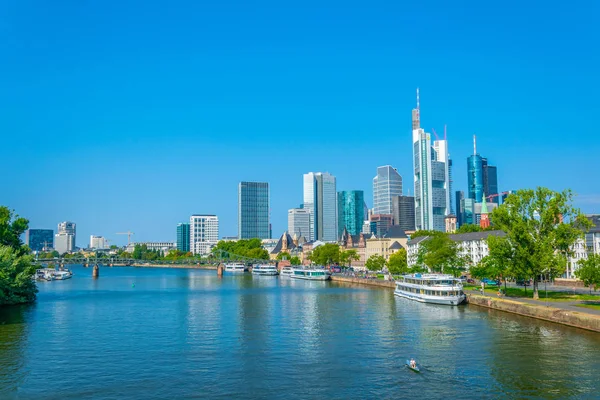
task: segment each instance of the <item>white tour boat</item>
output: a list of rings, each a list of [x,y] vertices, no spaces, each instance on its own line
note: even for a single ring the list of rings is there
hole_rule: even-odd
[[[291,277],[296,279],[315,280],[326,280],[330,279],[331,274],[328,270],[322,269],[312,269],[296,268],[298,269],[293,269],[293,273]]]
[[[434,274],[413,274],[411,275],[405,275],[399,278],[396,282],[396,287],[394,294],[398,296],[425,303],[430,303],[446,305],[457,305],[463,302],[466,297],[463,291],[461,280],[450,275]]]
[[[252,269],[252,274],[255,275],[259,275],[274,276],[279,274],[276,267],[273,265],[255,265]]]
[[[289,277],[293,275],[294,271],[293,267],[289,266],[284,266],[286,267],[283,267],[280,273],[281,276],[285,276]]]
[[[70,270],[66,269],[67,270],[58,270],[52,271],[52,273],[54,280],[64,280],[72,278],[73,274]]]
[[[226,264],[224,269],[226,273],[243,273],[246,271],[246,267],[244,264],[238,263],[234,263],[236,264]]]

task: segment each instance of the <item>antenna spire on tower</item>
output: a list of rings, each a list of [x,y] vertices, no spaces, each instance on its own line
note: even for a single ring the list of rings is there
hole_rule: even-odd
[[[477,153],[476,148],[476,135],[473,135],[473,141],[474,151],[474,155],[478,154]]]
[[[419,92],[419,88],[416,89],[416,94],[417,106],[417,110],[420,110],[420,105]]]

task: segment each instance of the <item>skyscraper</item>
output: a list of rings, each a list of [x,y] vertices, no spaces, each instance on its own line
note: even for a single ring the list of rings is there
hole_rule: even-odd
[[[497,172],[496,166],[489,165],[487,158],[482,158],[482,164],[483,186],[483,191],[486,196],[498,195]],[[499,196],[493,196],[490,201],[499,204],[500,200]]]
[[[445,217],[449,212],[449,193],[448,146],[446,140],[436,140],[432,149],[430,134],[426,133],[420,126],[419,94],[417,89],[417,108],[413,110],[413,151],[415,198],[415,209],[416,229],[423,229],[445,231]]]
[[[54,246],[56,251],[58,251],[61,255],[65,253],[74,251],[76,246],[76,224],[72,222],[66,221],[58,224],[58,230],[55,236],[55,242]]]
[[[311,173],[304,174],[304,209],[308,210],[310,215],[310,240],[337,241],[337,201],[336,178],[328,173]]]
[[[101,236],[91,235],[90,238],[90,249],[97,249],[101,250],[106,248],[106,242],[105,238]]]
[[[303,237],[308,241],[311,235],[310,230],[310,214],[308,210],[301,208],[296,208],[288,210],[288,233],[293,236],[296,235],[298,238]]]
[[[396,196],[392,198],[393,202],[392,209],[393,220],[393,224],[400,226],[401,229],[405,231],[415,231],[415,198],[411,196]]]
[[[192,215],[190,218],[190,250],[193,254],[208,255],[213,247],[218,243],[219,225],[218,217],[214,215]]]
[[[360,235],[364,221],[364,191],[354,190],[356,191],[342,191],[337,193],[338,205],[337,203],[338,215],[338,240],[341,236],[345,227],[350,235]]]
[[[464,198],[464,192],[462,191],[457,191],[456,190],[455,195],[456,212],[455,214],[457,217],[457,225],[459,228],[462,224],[462,215],[464,212],[463,205],[461,202]]]
[[[177,250],[188,253],[190,250],[190,223],[179,223],[177,226]]]
[[[269,185],[265,182],[240,182],[238,189],[238,239],[249,239],[253,238],[270,239],[269,214]]]
[[[393,218],[392,214],[374,214],[370,216],[370,232],[380,237],[385,235],[390,229],[393,224]]]
[[[54,234],[53,230],[49,229],[27,229],[25,237],[25,243],[29,246],[32,251],[45,251],[54,248]]]
[[[402,195],[402,178],[394,168],[389,165],[377,167],[377,174],[373,179],[373,202],[374,214],[392,214],[392,197]]]
[[[448,195],[449,203],[448,210],[449,208],[449,213],[452,214],[456,215],[455,205],[454,203],[452,194],[454,193],[453,190],[453,180],[452,169],[453,165],[452,164],[452,160],[448,154]]]

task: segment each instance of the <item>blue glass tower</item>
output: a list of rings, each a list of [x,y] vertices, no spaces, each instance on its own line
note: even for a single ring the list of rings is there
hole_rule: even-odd
[[[364,191],[356,191],[342,191],[337,193],[338,223],[338,238],[342,237],[342,234],[345,227],[350,235],[359,235],[361,232],[364,219]]]
[[[177,225],[177,250],[188,253],[190,250],[190,223],[181,223]]]

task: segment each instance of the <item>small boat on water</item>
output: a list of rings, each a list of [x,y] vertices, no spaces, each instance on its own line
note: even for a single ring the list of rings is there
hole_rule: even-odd
[[[283,267],[280,273],[281,277],[282,276],[292,277],[290,276],[293,275],[294,271],[293,267],[289,266],[284,266],[286,267]]]
[[[245,265],[240,263],[235,263],[233,264],[226,264],[224,269],[226,273],[230,273],[235,274],[240,273],[244,273],[247,269]]]
[[[450,275],[436,274],[412,274],[400,277],[396,282],[396,288],[394,292],[395,295],[420,302],[445,305],[457,305],[463,302],[466,297],[463,291],[461,280]]]
[[[411,364],[409,360],[406,360],[406,366],[411,370],[415,372],[419,373],[420,371],[419,367],[415,364],[415,367],[411,366]]]
[[[45,269],[37,269],[33,278],[37,281],[51,281],[54,279],[52,274],[50,273],[51,269],[47,269],[43,268]]]
[[[313,280],[317,280],[322,281],[330,279],[331,274],[328,270],[320,268],[318,269],[301,268],[293,269],[293,274],[289,275],[293,278],[298,279]]]
[[[72,271],[68,270],[56,270],[52,272],[52,273],[54,280],[64,280],[72,278],[73,274]]]
[[[272,265],[255,265],[252,269],[252,275],[274,276],[278,275],[279,273],[276,267]]]
[[[63,280],[70,279],[73,275],[72,271],[65,269],[41,268],[43,269],[37,269],[35,274],[33,278],[38,281],[44,281]]]

